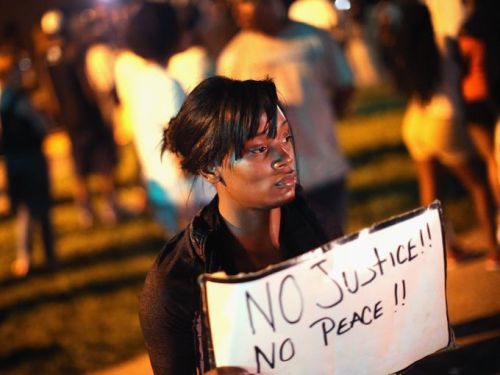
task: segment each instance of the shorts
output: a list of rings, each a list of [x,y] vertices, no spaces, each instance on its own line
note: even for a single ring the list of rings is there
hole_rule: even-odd
[[[410,105],[403,118],[402,133],[403,140],[412,159],[416,161],[424,161],[437,160],[443,164],[449,166],[454,166],[463,164],[469,160],[473,154],[473,147],[467,133],[467,131],[462,122],[452,117],[439,117],[430,115],[425,109],[417,105]]]

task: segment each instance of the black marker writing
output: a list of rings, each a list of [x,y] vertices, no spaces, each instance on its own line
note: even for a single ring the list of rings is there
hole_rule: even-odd
[[[300,289],[293,275],[288,275],[281,281],[279,293],[279,298],[280,310],[283,317],[288,323],[293,324],[299,322],[302,316],[304,308],[304,300]],[[289,293],[286,297],[287,298],[283,298],[286,283],[289,279],[293,283],[294,289],[299,298],[299,304],[300,308],[296,317],[292,318],[288,317],[285,311],[285,304],[290,305],[291,297]]]
[[[337,281],[329,275],[329,274],[322,266],[323,263],[326,262],[326,258],[317,263],[313,264],[310,268],[311,269],[317,268],[321,271],[323,275],[325,275],[328,279],[332,281],[338,294],[337,299],[333,302],[327,305],[325,304],[320,304],[318,301],[316,304],[318,307],[326,309],[331,308],[339,304],[343,299],[343,292],[341,287]]]
[[[252,314],[253,309],[250,307],[254,306],[261,314],[267,322],[271,327],[274,333],[275,331],[275,326],[270,291],[270,287],[268,282],[266,282],[267,301],[268,307],[268,312],[266,313],[263,309],[251,295],[248,291],[245,292],[246,298],[247,313],[252,331],[253,335],[256,333],[254,324],[253,313]]]
[[[377,267],[378,267],[380,275],[383,276],[384,274],[383,264],[388,260],[384,259],[380,259],[380,256],[378,252],[377,248],[374,247],[373,249],[377,262],[373,265]]]
[[[383,316],[383,312],[382,301],[378,301],[372,307],[368,306],[363,307],[360,312],[355,311],[348,317],[344,317],[339,320],[337,325],[331,317],[323,317],[315,321],[309,325],[309,329],[317,325],[320,325],[323,339],[324,346],[328,346],[328,336],[331,332],[335,332],[338,336],[346,333],[352,329],[357,325],[370,325],[376,320]]]
[[[404,301],[406,297],[406,284],[404,278],[401,283],[401,290],[399,290],[398,285],[400,284],[396,283],[394,285],[394,291],[395,305],[397,306],[399,302],[399,295],[402,294],[401,298],[402,304],[403,305],[405,305]]]
[[[274,369],[276,365],[276,344],[272,341],[271,348],[271,354],[269,358],[259,346],[254,346],[255,360],[256,361],[257,373],[261,373],[261,359],[263,359],[269,368]],[[295,355],[295,347],[293,342],[290,338],[286,338],[281,344],[279,350],[279,360],[282,362],[286,362],[292,359]]]
[[[377,275],[376,271],[374,269],[370,268],[367,270],[373,273],[372,274],[371,278],[367,279],[367,280],[362,282],[361,285],[363,287],[369,284],[373,281],[374,281]]]
[[[358,275],[357,271],[354,271],[354,283],[355,285],[353,289],[351,289],[348,281],[346,276],[346,272],[342,272],[343,280],[344,280],[344,284],[348,291],[353,294],[357,292],[359,288],[359,282]]]

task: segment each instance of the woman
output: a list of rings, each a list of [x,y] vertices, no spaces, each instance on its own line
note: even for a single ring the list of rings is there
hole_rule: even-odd
[[[461,84],[467,127],[470,136],[478,153],[484,161],[487,167],[489,186],[495,200],[497,213],[500,207],[500,185],[498,175],[498,168],[494,153],[494,132],[498,114],[494,98],[494,91],[499,62],[498,33],[500,29],[497,22],[498,15],[488,2],[477,0],[463,0],[468,15],[459,34],[458,43],[464,67],[464,73]]]
[[[329,240],[306,205],[297,186],[297,174],[292,132],[279,104],[274,83],[270,81],[239,81],[221,77],[212,77],[199,84],[187,98],[176,117],[172,119],[164,135],[163,149],[178,154],[184,171],[201,176],[215,187],[218,195],[191,222],[187,228],[167,243],[150,270],[140,297],[140,322],[155,374],[188,374],[207,370],[207,340],[201,324],[201,302],[197,279],[200,274],[224,271],[228,274],[255,271],[315,248]]]
[[[398,88],[409,97],[408,105],[403,119],[402,130],[403,140],[415,165],[420,191],[420,200],[422,205],[428,205],[438,197],[438,185],[437,167],[438,163],[446,166],[456,175],[467,189],[473,201],[477,216],[486,235],[488,249],[491,254],[486,267],[491,268],[489,264],[498,262],[499,256],[495,235],[494,219],[490,200],[486,186],[473,168],[471,147],[461,114],[458,65],[453,61],[454,50],[449,40],[435,37],[429,12],[426,6],[417,2],[409,2],[401,6],[398,21],[392,38],[386,38],[386,56]],[[460,252],[450,235],[448,239],[449,249],[448,258],[451,262],[459,260],[464,254]]]

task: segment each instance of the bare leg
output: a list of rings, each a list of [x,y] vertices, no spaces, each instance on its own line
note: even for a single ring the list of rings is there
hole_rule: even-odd
[[[54,251],[54,241],[52,224],[49,210],[42,212],[39,218],[40,223],[41,227],[41,231],[44,248],[46,261],[47,265],[50,267],[54,266],[56,262],[56,259]]]
[[[104,174],[100,176],[101,180],[102,191],[105,198],[106,204],[102,217],[103,222],[109,225],[113,225],[116,224],[117,218],[117,203],[115,191],[115,186],[112,174]]]
[[[484,126],[477,124],[468,124],[468,130],[476,149],[481,157],[485,162],[487,166],[489,187],[495,200],[496,208],[500,208],[500,185],[498,177],[498,170],[494,153],[494,135],[492,130]]]
[[[30,266],[30,259],[32,247],[32,219],[28,207],[21,205],[17,209],[16,221],[17,239],[17,249],[16,258],[11,267],[11,270],[15,277],[24,277],[28,273]]]
[[[438,198],[437,177],[437,162],[432,160],[427,161],[416,161],[415,163],[418,181],[419,182],[420,200],[422,206],[426,206],[432,203],[436,199]],[[446,250],[448,258],[448,267],[452,267],[454,263],[455,263],[465,256],[459,245],[451,222],[445,219],[444,223],[446,243]]]
[[[80,220],[83,227],[87,228],[91,227],[94,223],[94,217],[91,206],[90,201],[90,195],[86,181],[85,176],[77,176],[75,186],[75,198],[76,202],[80,209]]]
[[[497,255],[497,246],[495,232],[494,217],[492,203],[486,187],[482,182],[475,172],[470,162],[459,166],[455,166],[451,168],[456,175],[467,189],[471,195],[478,219],[487,236],[488,249],[491,255],[493,256]]]
[[[437,178],[436,173],[437,166],[435,161],[429,160],[431,161],[415,161],[415,165],[416,169],[419,186],[420,198],[421,205],[424,206],[428,205],[434,201],[437,197]]]

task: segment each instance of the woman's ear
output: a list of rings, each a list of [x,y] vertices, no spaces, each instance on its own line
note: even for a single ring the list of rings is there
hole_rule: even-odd
[[[212,165],[203,170],[201,174],[203,178],[204,178],[210,183],[214,185],[215,185],[220,182],[224,183],[224,182],[220,174],[220,168],[217,166]]]

